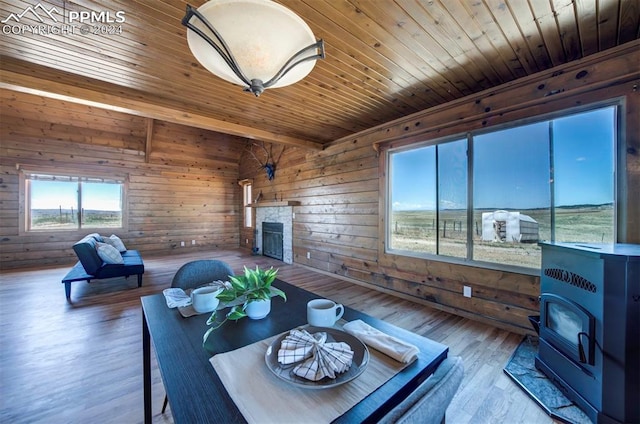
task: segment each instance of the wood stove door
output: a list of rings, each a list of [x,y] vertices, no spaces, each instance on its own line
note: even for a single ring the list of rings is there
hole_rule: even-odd
[[[576,303],[566,298],[553,294],[546,293],[541,295],[540,338],[544,339],[578,364],[594,365],[595,343],[595,318],[586,310]]]

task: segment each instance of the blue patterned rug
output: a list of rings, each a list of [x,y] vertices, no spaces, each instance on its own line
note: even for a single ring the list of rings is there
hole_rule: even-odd
[[[561,392],[542,372],[535,368],[534,359],[538,351],[538,337],[526,336],[512,356],[504,369],[505,373],[510,377],[535,401],[553,418],[571,424],[591,424],[592,422],[583,411],[567,398]]]

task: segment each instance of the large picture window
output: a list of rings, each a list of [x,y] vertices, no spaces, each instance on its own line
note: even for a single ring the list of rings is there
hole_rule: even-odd
[[[608,106],[551,119],[476,133],[428,144],[392,149],[387,152],[388,179],[387,208],[387,252],[412,256],[449,258],[453,261],[460,260],[528,268],[540,268],[539,241],[582,242],[616,242],[615,173],[617,135],[617,106]]]
[[[24,177],[25,184],[26,224],[27,231],[48,231],[111,228],[123,228],[123,215],[124,181],[120,179],[61,175],[25,172]]]

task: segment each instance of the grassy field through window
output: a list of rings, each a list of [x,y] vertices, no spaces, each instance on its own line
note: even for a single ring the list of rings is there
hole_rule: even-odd
[[[61,229],[73,229],[78,228],[78,216],[77,211],[69,209],[31,209],[31,230]],[[118,228],[122,227],[122,213],[117,211],[84,210],[83,217],[82,228]]]
[[[556,241],[573,242],[612,243],[614,239],[613,229],[614,213],[613,205],[563,207],[556,208]],[[435,252],[436,238],[435,211],[393,211],[390,223],[391,249],[419,253],[431,253]],[[482,241],[482,212],[490,212],[494,210],[475,210],[472,232],[474,260],[500,263],[533,268],[540,268],[540,248],[536,242],[527,243],[508,241]],[[439,236],[440,254],[455,257],[466,258],[467,222],[465,210],[446,210],[440,212]],[[551,240],[550,209],[519,210],[539,223],[539,241]]]

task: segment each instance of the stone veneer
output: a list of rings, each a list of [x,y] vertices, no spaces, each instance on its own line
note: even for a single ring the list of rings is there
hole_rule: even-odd
[[[274,222],[283,224],[283,262],[289,264],[293,264],[293,238],[292,234],[293,208],[292,206],[278,206],[274,207],[258,207],[256,210],[256,245],[259,249],[259,252],[262,256],[262,222]]]

